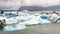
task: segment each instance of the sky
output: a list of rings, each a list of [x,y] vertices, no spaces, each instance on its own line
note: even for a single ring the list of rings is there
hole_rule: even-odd
[[[60,5],[60,0],[0,0],[0,9],[13,9],[11,10],[15,9],[15,10],[22,6],[33,6],[31,5],[37,6],[41,6],[45,7],[57,5]]]

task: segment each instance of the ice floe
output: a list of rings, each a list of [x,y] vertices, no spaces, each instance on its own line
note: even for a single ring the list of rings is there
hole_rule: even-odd
[[[17,24],[13,26],[5,26],[3,30],[6,31],[15,31],[22,30],[28,28],[24,25],[26,24],[18,23],[20,24]]]

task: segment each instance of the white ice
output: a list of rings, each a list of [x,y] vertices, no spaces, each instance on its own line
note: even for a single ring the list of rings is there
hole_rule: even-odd
[[[27,28],[24,23],[19,23],[13,26],[5,26],[3,30],[6,31],[13,31],[22,30]]]
[[[50,15],[49,20],[53,22],[58,21],[56,20],[60,18],[60,16],[58,16],[58,15],[54,13]]]
[[[12,24],[17,23],[17,19],[14,18],[16,17],[11,17],[13,18],[8,18],[6,19],[6,23],[4,24]]]

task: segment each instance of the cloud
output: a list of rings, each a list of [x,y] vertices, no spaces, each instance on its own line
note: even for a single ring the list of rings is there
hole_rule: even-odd
[[[0,0],[0,6],[3,6],[7,8],[9,7],[13,7],[14,9],[14,7],[18,7],[16,9],[20,6],[20,0],[5,0],[7,1],[3,0]],[[11,9],[13,9],[11,8],[9,8]]]
[[[46,6],[58,5],[60,5],[59,2],[60,4],[60,0],[25,0],[24,3],[24,5],[34,5],[43,6],[47,7]]]
[[[21,6],[29,6],[33,5],[46,7],[49,6],[56,5],[60,5],[60,0],[0,0],[0,6],[9,7],[14,7],[9,9],[17,9]]]

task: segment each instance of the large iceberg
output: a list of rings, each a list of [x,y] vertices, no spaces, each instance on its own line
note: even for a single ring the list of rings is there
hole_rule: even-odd
[[[32,25],[41,23],[41,18],[38,16],[31,15],[31,19],[27,21],[25,21],[26,25]]]
[[[27,28],[24,23],[19,23],[13,26],[8,26],[8,25],[4,27],[4,29],[2,30],[7,31],[15,31],[22,30]]]
[[[26,25],[30,25],[39,24],[44,24],[47,23],[45,24],[50,23],[48,24],[52,23],[48,20],[49,15],[45,14],[39,14],[35,13],[37,14],[30,15],[30,20],[25,21]]]

